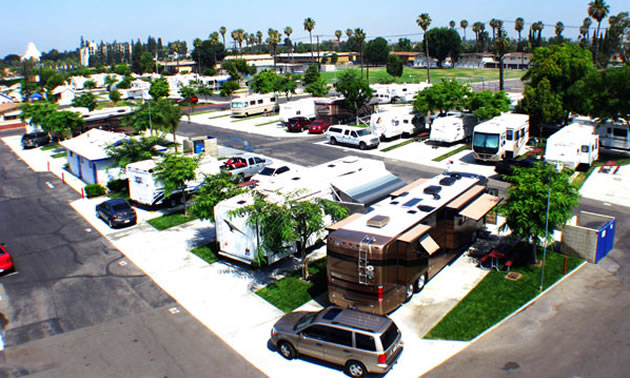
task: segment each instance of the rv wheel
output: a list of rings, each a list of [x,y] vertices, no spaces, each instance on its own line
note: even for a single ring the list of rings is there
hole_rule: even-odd
[[[414,293],[415,285],[414,283],[410,284],[409,284],[406,290],[405,295],[405,302],[408,302],[412,297]]]
[[[425,285],[427,280],[426,273],[424,274],[422,274],[414,284],[414,292],[419,292],[423,289]]]

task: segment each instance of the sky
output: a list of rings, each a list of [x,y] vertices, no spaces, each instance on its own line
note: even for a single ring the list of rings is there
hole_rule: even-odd
[[[334,31],[361,28],[366,32],[368,40],[381,36],[393,42],[405,36],[413,41],[421,40],[421,33],[416,23],[417,15],[428,12],[432,20],[431,27],[447,26],[451,19],[458,24],[463,19],[468,20],[467,39],[475,38],[471,28],[474,21],[486,22],[486,30],[491,30],[487,22],[493,18],[502,19],[509,36],[516,37],[513,21],[519,16],[525,19],[527,31],[531,22],[544,21],[543,37],[553,36],[555,22],[562,21],[565,26],[565,37],[576,39],[581,22],[587,15],[586,11],[589,0],[448,0],[444,1],[426,0],[400,0],[374,1],[370,0],[264,1],[243,0],[237,1],[188,0],[179,2],[162,0],[110,0],[106,1],[88,0],[32,0],[7,2],[2,8],[3,37],[0,41],[0,58],[10,54],[23,55],[29,41],[33,42],[42,53],[54,48],[60,51],[77,49],[82,35],[86,40],[100,42],[127,41],[140,39],[145,42],[148,36],[161,37],[163,41],[186,40],[190,48],[194,38],[206,39],[210,33],[224,26],[229,30],[226,36],[228,46],[230,30],[241,28],[248,32],[262,31],[265,35],[270,27],[282,32],[287,25],[293,28],[292,41],[308,42],[308,34],[303,28],[303,19],[312,17],[316,23],[313,35],[321,35],[322,39],[334,38]],[[607,0],[611,15],[630,10],[630,0]],[[609,25],[605,19],[601,27]]]

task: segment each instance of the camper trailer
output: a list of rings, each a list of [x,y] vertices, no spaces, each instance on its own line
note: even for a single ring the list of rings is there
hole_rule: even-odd
[[[334,124],[342,124],[350,122],[355,119],[355,114],[347,108],[344,97],[336,97],[332,98],[321,98],[315,99],[315,106],[316,118]],[[376,100],[372,100],[370,103],[362,107],[358,111],[358,116],[362,117],[373,113],[375,108]]]
[[[458,113],[435,118],[431,125],[430,135],[429,137],[431,141],[442,143],[452,143],[469,140],[472,136],[474,126],[478,123],[474,114],[468,113]]]
[[[597,127],[600,138],[600,144],[601,146],[609,149],[630,150],[630,144],[629,127],[627,124],[619,123],[607,122]]]
[[[374,84],[370,85],[371,90],[372,89],[375,100],[380,104],[388,104],[392,102],[392,97],[390,93],[390,85],[386,84]]]
[[[162,204],[165,200],[169,200],[173,206],[180,197],[181,193],[174,193],[169,197],[165,199],[164,192],[164,187],[163,183],[155,179],[153,173],[157,163],[155,159],[151,159],[128,164],[126,170],[129,183],[129,194],[130,200],[142,205],[151,206]],[[187,182],[184,190],[188,193],[194,191],[200,186],[204,179],[204,175],[218,174],[220,170],[219,163],[216,158],[206,157],[200,162],[197,172],[197,178],[193,181]]]
[[[594,126],[580,123],[573,123],[564,127],[552,135],[547,139],[544,159],[549,162],[560,163],[567,168],[574,169],[581,164],[591,166],[593,162],[597,160],[599,156],[599,145],[600,137],[596,133]]]
[[[393,108],[387,111],[379,112],[372,114],[370,120],[370,129],[373,134],[381,138],[382,140],[395,138],[401,136],[409,136],[414,135],[425,128],[424,118],[414,113],[412,107],[408,106],[397,108]]]
[[[526,152],[526,146],[529,139],[529,115],[510,113],[503,113],[503,114],[490,120],[486,121],[475,126],[473,132],[473,142],[472,149],[474,159],[478,161],[488,161],[495,162],[504,159],[516,158]]]
[[[375,98],[378,103],[392,103],[396,102],[405,103],[409,103],[413,101],[417,93],[430,86],[431,85],[425,82],[424,83],[382,84],[374,84],[370,86],[372,88]]]
[[[429,179],[420,179],[390,194],[389,198],[375,205],[365,214],[354,214],[339,222],[328,227],[329,233],[327,240],[327,266],[329,301],[336,305],[382,315],[389,313],[411,298],[414,292],[418,291],[446,265],[456,258],[475,240],[477,233],[485,224],[485,216],[497,206],[501,199],[488,193],[486,177],[464,173],[445,173]]]
[[[286,124],[290,118],[297,117],[304,117],[308,119],[312,119],[315,118],[315,98],[311,97],[288,102],[280,105],[279,112],[281,122]]]
[[[390,192],[404,186],[404,182],[386,170],[383,162],[350,156],[316,166],[280,176],[276,180],[263,183],[254,189],[265,195],[270,201],[282,201],[288,194],[299,193],[300,198],[323,198],[337,202],[353,211],[362,212],[369,206],[385,197]],[[214,210],[216,230],[216,238],[220,249],[219,254],[249,264],[256,261],[260,252],[269,265],[287,256],[296,252],[295,242],[279,251],[258,250],[263,241],[245,217],[231,216],[229,212],[253,203],[252,191],[217,203]],[[316,235],[311,241],[311,245],[324,234]]]
[[[247,117],[253,115],[272,112],[276,109],[277,105],[276,101],[277,97],[275,94],[252,94],[248,95],[242,96],[233,99],[231,102],[231,112],[233,117]]]

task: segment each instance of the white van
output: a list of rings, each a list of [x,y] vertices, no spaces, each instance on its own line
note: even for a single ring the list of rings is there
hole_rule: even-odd
[[[341,144],[345,144],[359,147],[360,149],[364,150],[368,148],[377,148],[380,142],[379,137],[371,133],[369,129],[354,126],[340,125],[335,125],[330,127],[326,133],[326,137],[331,145]]]

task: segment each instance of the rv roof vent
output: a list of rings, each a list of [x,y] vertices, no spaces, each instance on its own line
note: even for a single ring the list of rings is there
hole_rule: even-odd
[[[367,220],[367,225],[372,227],[381,228],[388,224],[388,223],[390,219],[388,216],[377,215]]]
[[[454,184],[457,179],[451,176],[447,177],[446,177],[440,180],[439,184],[445,186],[450,186]]]
[[[335,167],[335,164],[329,164],[328,167],[331,168]]]
[[[425,205],[420,205],[416,207],[421,211],[426,212],[430,212],[434,210],[436,208],[431,206]]]
[[[450,176],[451,177],[456,179],[457,180],[461,179],[462,176],[458,173],[451,173]]]
[[[437,185],[430,185],[424,189],[424,193],[427,194],[436,194],[440,192],[442,188],[441,186]]]
[[[399,204],[399,202],[397,201],[393,201],[391,202],[390,203],[390,204],[395,205]]]
[[[408,210],[407,213],[412,214],[416,214],[416,211],[414,210]]]
[[[245,200],[244,200],[240,200],[236,203],[240,205],[247,203],[246,202]]]
[[[294,177],[291,179],[295,181],[296,180],[300,180],[300,177]]]

